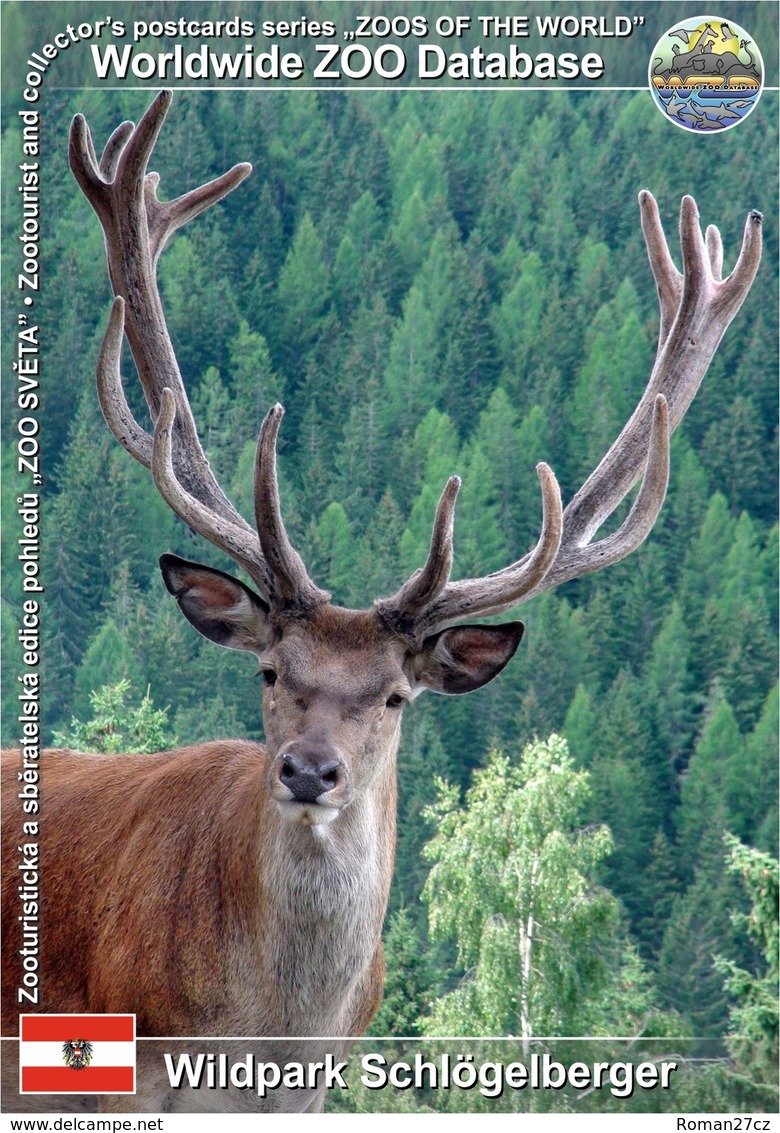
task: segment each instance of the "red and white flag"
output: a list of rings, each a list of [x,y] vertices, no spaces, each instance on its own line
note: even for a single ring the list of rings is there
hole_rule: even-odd
[[[73,1015],[20,1015],[20,1093],[135,1093],[135,1015],[93,1015],[77,1014]]]

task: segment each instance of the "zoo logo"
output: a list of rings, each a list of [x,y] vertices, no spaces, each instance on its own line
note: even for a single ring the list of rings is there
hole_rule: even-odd
[[[86,1068],[91,1062],[93,1055],[93,1048],[91,1043],[82,1039],[67,1040],[63,1045],[62,1050],[63,1058],[68,1068],[78,1070]]]
[[[652,54],[649,69],[649,83],[653,98],[660,111],[678,127],[699,133],[717,133],[741,124],[754,109],[761,95],[764,82],[764,69],[760,52],[746,31],[733,22],[709,16],[691,18],[678,23],[659,40]]]

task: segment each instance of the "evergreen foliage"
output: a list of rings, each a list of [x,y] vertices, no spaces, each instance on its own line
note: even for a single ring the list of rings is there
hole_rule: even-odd
[[[175,738],[168,729],[168,709],[155,709],[149,689],[136,707],[126,703],[131,687],[129,680],[123,680],[112,686],[102,686],[90,695],[92,718],[84,722],[72,717],[69,730],[54,733],[54,741],[58,746],[80,751],[112,754],[127,751],[138,753],[153,753],[175,744]]]
[[[388,961],[386,970],[384,997],[380,1008],[371,1025],[370,1033],[381,1036],[416,1037],[422,1033],[422,1017],[427,1007],[433,981],[430,961],[421,938],[407,910],[401,908],[389,916],[385,943]]]
[[[722,957],[716,959],[717,969],[726,976],[725,988],[734,1001],[729,1012],[730,1026],[727,1044],[738,1073],[757,1083],[766,1085],[774,1094],[774,1103],[776,1108],[778,1092],[778,907],[779,873],[777,860],[750,847],[730,835],[725,841],[729,852],[729,871],[741,877],[751,900],[751,908],[748,914],[734,915],[736,926],[743,929],[760,950],[764,973],[759,975],[748,972]]]

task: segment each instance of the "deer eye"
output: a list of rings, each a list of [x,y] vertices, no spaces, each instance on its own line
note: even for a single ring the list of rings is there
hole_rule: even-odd
[[[398,694],[393,694],[386,700],[386,707],[394,709],[402,706],[405,702],[404,698]]]
[[[277,680],[277,673],[272,669],[262,669],[261,673],[264,683],[268,686],[274,686]]]

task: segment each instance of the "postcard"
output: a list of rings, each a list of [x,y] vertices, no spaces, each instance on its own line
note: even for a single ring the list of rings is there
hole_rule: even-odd
[[[634,1120],[648,1128],[769,1129],[777,1108],[777,432],[778,6],[742,1],[712,12],[679,3],[505,2],[8,2],[3,3],[3,1015],[3,1123],[48,1113],[55,1129],[90,1129],[106,1113],[131,1129],[188,1129],[214,1113],[239,1126],[253,1115],[324,1114],[323,1120],[525,1121],[531,1129]]]

